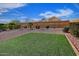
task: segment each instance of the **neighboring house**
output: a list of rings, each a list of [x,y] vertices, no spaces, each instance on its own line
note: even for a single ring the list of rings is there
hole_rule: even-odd
[[[43,28],[47,28],[45,27],[54,28],[62,28],[66,26],[69,26],[69,21],[62,21],[58,18],[56,17],[53,17],[49,18],[49,19],[37,22],[32,22],[33,26],[32,24],[32,28],[38,28],[36,27]],[[28,23],[21,23],[21,27],[24,28],[22,27],[29,28],[30,28]]]

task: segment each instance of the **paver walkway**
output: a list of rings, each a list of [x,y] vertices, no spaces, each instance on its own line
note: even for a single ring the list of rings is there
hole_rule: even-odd
[[[0,40],[10,39],[11,38],[19,36],[24,34],[29,33],[29,30],[23,29],[20,29],[16,30],[12,30],[8,31],[0,32]]]
[[[47,33],[58,34],[65,34],[62,32],[62,28],[50,28],[48,29],[44,28],[40,28],[42,29],[38,29],[32,30],[32,32],[36,32],[41,33],[42,32],[43,33]]]
[[[66,36],[69,40],[71,44],[71,46],[72,46],[76,47],[72,49],[74,49],[76,54],[79,56],[79,42],[78,41],[79,39],[75,37],[69,33],[65,33]]]
[[[40,29],[36,29],[32,30],[26,29],[22,29],[12,30],[8,31],[0,32],[0,40],[10,39],[11,38],[19,36],[25,34],[32,32],[38,32],[42,33],[40,32],[45,33],[52,33],[59,34],[63,34],[62,30],[60,29],[62,28],[52,29],[54,28],[45,29],[47,28],[44,28]]]

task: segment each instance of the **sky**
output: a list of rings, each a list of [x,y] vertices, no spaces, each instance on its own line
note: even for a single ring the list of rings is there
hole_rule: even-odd
[[[51,17],[55,16],[61,19],[62,20],[67,20],[78,19],[79,17],[79,4],[67,3],[0,3],[0,23],[4,23],[9,22],[13,20],[18,20],[22,22],[28,21],[26,22],[31,21],[39,21],[43,18],[46,18],[47,19]]]

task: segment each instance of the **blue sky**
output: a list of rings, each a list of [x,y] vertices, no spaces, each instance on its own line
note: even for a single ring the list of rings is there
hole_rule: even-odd
[[[43,18],[49,18],[55,16],[61,19],[62,20],[70,20],[79,18],[79,5],[77,4],[67,3],[63,4],[65,3],[27,3],[29,4],[25,3],[27,4],[19,3],[0,3],[0,23],[3,22],[8,22],[14,20],[19,20],[23,22],[26,21],[38,21],[42,19]]]

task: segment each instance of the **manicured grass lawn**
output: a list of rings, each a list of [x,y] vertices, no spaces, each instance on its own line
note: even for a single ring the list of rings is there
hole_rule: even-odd
[[[36,55],[34,56],[38,55],[45,56],[43,55],[48,56],[46,55],[53,56],[61,56],[59,55],[63,56],[61,55],[66,56],[72,56],[76,54],[74,52],[67,40],[64,35],[54,34],[39,33],[30,33],[25,35],[17,37],[16,38],[3,41],[0,41],[0,55],[10,55],[8,56],[12,55],[16,55],[14,56],[18,55],[29,56],[27,55],[32,56],[33,56]]]

